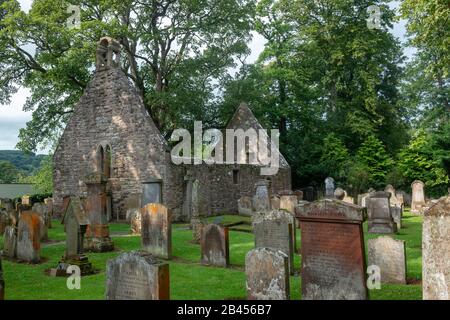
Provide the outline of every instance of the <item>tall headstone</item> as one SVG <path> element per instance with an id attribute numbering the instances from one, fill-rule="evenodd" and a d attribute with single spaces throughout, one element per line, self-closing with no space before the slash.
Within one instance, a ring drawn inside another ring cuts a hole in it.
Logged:
<path id="1" fill-rule="evenodd" d="M 442 198 L 435 204 L 425 211 L 423 220 L 422 243 L 422 276 L 423 300 L 450 300 L 450 196 Z"/>
<path id="2" fill-rule="evenodd" d="M 281 251 L 268 248 L 255 248 L 247 253 L 245 261 L 246 282 L 247 296 L 248 300 L 289 300 L 290 298 L 289 272 L 288 257 Z"/>
<path id="3" fill-rule="evenodd" d="M 63 214 L 62 222 L 64 226 L 66 234 L 66 248 L 65 255 L 59 263 L 57 268 L 52 270 L 53 271 L 52 275 L 67 275 L 66 270 L 69 265 L 76 265 L 80 268 L 82 276 L 93 273 L 92 265 L 89 261 L 87 256 L 84 253 L 84 239 L 86 230 L 89 223 L 88 217 L 83 207 L 81 200 L 77 197 L 71 197 L 65 212 Z"/>
<path id="4" fill-rule="evenodd" d="M 334 198 L 335 184 L 335 182 L 333 178 L 331 177 L 327 177 L 325 180 L 325 198 Z"/>
<path id="5" fill-rule="evenodd" d="M 170 259 L 172 254 L 172 230 L 170 213 L 166 206 L 159 203 L 150 203 L 141 209 L 142 223 L 141 237 L 142 241 L 142 249 L 158 258 Z"/>
<path id="6" fill-rule="evenodd" d="M 148 253 L 137 251 L 133 251 L 124 253 L 114 259 L 108 261 L 106 273 L 106 300 L 170 300 L 169 265 L 157 259 Z"/>
<path id="7" fill-rule="evenodd" d="M 7 226 L 4 233 L 3 254 L 4 256 L 10 258 L 15 258 L 17 255 L 17 250 L 16 252 L 17 244 L 17 228 L 14 226 Z"/>
<path id="8" fill-rule="evenodd" d="M 396 240 L 387 236 L 383 236 L 378 238 L 368 240 L 368 265 L 375 265 L 379 267 L 381 272 L 381 283 L 402 284 L 406 284 L 406 254 L 405 241 L 401 240 Z"/>
<path id="9" fill-rule="evenodd" d="M 415 214 L 421 214 L 425 205 L 424 182 L 417 180 L 411 184 L 412 191 L 411 212 Z"/>
<path id="10" fill-rule="evenodd" d="M 41 238 L 41 242 L 49 241 L 48 240 L 48 227 L 50 224 L 50 217 L 48 216 L 47 207 L 44 203 L 36 202 L 38 203 L 34 203 L 32 207 L 32 211 L 40 215 L 41 221 L 41 228 L 40 232 Z"/>
<path id="11" fill-rule="evenodd" d="M 401 207 L 395 206 L 391 206 L 390 210 L 393 221 L 395 222 L 397 231 L 401 229 L 402 227 L 402 223 L 403 213 Z"/>
<path id="12" fill-rule="evenodd" d="M 373 192 L 369 195 L 370 199 L 368 206 L 368 214 L 369 218 L 368 225 L 368 232 L 371 233 L 390 234 L 398 232 L 396 226 L 391 214 L 391 209 L 389 201 L 390 193 L 381 191 L 378 192 Z"/>
<path id="13" fill-rule="evenodd" d="M 40 263 L 40 252 L 41 248 L 40 237 L 41 221 L 40 216 L 36 213 L 29 211 L 25 211 L 21 213 L 18 226 L 17 247 L 17 258 L 20 260 L 31 263 Z"/>
<path id="14" fill-rule="evenodd" d="M 209 224 L 202 227 L 202 234 L 200 243 L 201 247 L 201 264 L 205 265 L 209 265 L 223 267 L 229 267 L 229 232 L 227 227 L 223 227 L 219 225 L 215 224 Z"/>
<path id="15" fill-rule="evenodd" d="M 95 252 L 106 252 L 114 250 L 114 244 L 110 237 L 107 213 L 107 194 L 106 189 L 107 179 L 102 173 L 94 173 L 87 176 L 85 180 L 85 183 L 87 187 L 87 198 L 85 202 L 85 208 L 89 222 L 86 233 L 85 240 L 85 249 Z"/>
<path id="16" fill-rule="evenodd" d="M 3 274 L 2 262 L 1 257 L 0 255 L 0 300 L 4 300 L 5 294 L 5 284 Z"/>
<path id="17" fill-rule="evenodd" d="M 271 204 L 270 203 L 270 197 L 271 197 L 269 189 L 269 181 L 267 180 L 259 180 L 255 185 L 255 190 L 256 188 L 255 194 L 252 201 L 253 205 L 253 208 L 255 212 L 265 212 L 270 211 Z"/>
<path id="18" fill-rule="evenodd" d="M 301 224 L 302 278 L 302 299 L 309 300 L 362 300 L 367 299 L 365 254 L 362 224 L 364 220 L 364 215 L 361 207 L 333 199 L 325 199 L 296 207 L 296 215 Z"/>
<path id="19" fill-rule="evenodd" d="M 295 226 L 294 216 L 288 212 L 281 210 L 272 210 L 272 212 L 255 214 L 253 221 L 253 229 L 255 241 L 255 248 L 270 248 L 281 251 L 288 257 L 290 274 L 294 274 L 294 230 Z"/>

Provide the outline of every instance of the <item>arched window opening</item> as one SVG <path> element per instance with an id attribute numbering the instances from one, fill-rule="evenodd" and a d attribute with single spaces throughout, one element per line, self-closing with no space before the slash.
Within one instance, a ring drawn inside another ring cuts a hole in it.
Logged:
<path id="1" fill-rule="evenodd" d="M 112 154 L 111 149 L 109 145 L 107 145 L 106 148 L 104 163 L 103 173 L 107 179 L 111 177 L 111 168 Z"/>
<path id="2" fill-rule="evenodd" d="M 102 146 L 100 146 L 98 150 L 97 157 L 97 171 L 102 172 L 104 167 L 104 150 Z"/>

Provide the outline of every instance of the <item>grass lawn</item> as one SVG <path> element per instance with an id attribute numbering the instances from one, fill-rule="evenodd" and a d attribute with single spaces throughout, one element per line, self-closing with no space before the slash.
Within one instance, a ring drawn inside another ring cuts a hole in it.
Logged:
<path id="1" fill-rule="evenodd" d="M 114 223 L 110 224 L 110 230 L 117 250 L 109 253 L 88 253 L 89 260 L 100 272 L 94 275 L 83 277 L 81 281 L 81 290 L 71 290 L 67 289 L 65 278 L 52 278 L 45 275 L 43 270 L 55 267 L 64 253 L 64 245 L 65 234 L 62 226 L 58 220 L 53 220 L 53 228 L 49 230 L 49 238 L 55 242 L 43 245 L 41 254 L 45 262 L 39 265 L 26 265 L 3 260 L 3 265 L 6 288 L 6 299 L 34 299 L 39 300 L 74 299 L 83 299 L 87 300 L 104 299 L 105 289 L 105 272 L 107 260 L 115 257 L 123 251 L 136 250 L 140 248 L 140 236 L 129 236 L 129 225 Z M 173 228 L 173 259 L 169 261 L 170 271 L 171 299 L 186 299 L 191 300 L 214 299 L 227 299 L 246 298 L 244 264 L 246 253 L 254 247 L 253 234 L 246 232 L 230 230 L 230 256 L 231 268 L 218 268 L 201 266 L 199 262 L 200 256 L 200 246 L 190 243 L 193 234 L 187 229 L 187 225 L 175 224 Z M 407 248 L 407 278 L 420 283 L 421 275 L 421 239 L 422 217 L 412 216 L 407 211 L 404 215 L 403 227 L 395 238 L 405 240 Z M 420 284 L 397 285 L 388 285 L 382 284 L 381 290 L 370 290 L 370 299 L 422 299 L 422 289 Z M 291 276 L 291 299 L 300 300 L 300 276 Z M 233 223 L 241 221 L 249 221 L 249 217 L 223 216 L 221 223 Z M 367 233 L 367 223 L 364 224 L 365 240 L 378 236 Z M 295 268 L 300 269 L 300 260 L 299 255 L 295 253 Z M 297 232 L 297 243 L 300 243 L 300 232 Z M 0 247 L 3 247 L 3 239 L 0 235 Z M 210 218 L 211 222 L 217 218 Z"/>

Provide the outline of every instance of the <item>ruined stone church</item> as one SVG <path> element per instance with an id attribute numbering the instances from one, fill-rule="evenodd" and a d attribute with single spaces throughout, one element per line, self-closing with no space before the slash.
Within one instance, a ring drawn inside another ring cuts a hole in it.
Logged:
<path id="1" fill-rule="evenodd" d="M 147 111 L 139 94 L 120 67 L 120 43 L 108 37 L 103 37 L 98 44 L 96 54 L 96 69 L 93 77 L 79 101 L 74 107 L 73 113 L 61 137 L 54 155 L 54 204 L 57 213 L 62 211 L 64 199 L 70 196 L 78 196 L 85 198 L 87 194 L 87 176 L 100 173 L 105 184 L 103 204 L 110 220 L 125 220 L 127 210 L 141 207 L 150 202 L 161 202 L 171 210 L 174 221 L 188 221 L 194 207 L 200 215 L 228 214 L 237 213 L 238 209 L 237 201 L 242 196 L 253 196 L 255 183 L 262 179 L 270 180 L 270 191 L 275 194 L 283 190 L 291 190 L 291 169 L 285 158 L 280 154 L 280 167 L 277 174 L 269 176 L 260 176 L 260 164 L 226 164 L 176 165 L 172 162 L 169 146 Z M 251 111 L 245 104 L 240 104 L 226 128 L 246 130 L 250 128 L 261 129 L 262 127 Z M 191 205 L 194 197 L 197 201 L 195 206 Z M 193 185 L 198 186 L 197 190 L 193 190 Z"/>

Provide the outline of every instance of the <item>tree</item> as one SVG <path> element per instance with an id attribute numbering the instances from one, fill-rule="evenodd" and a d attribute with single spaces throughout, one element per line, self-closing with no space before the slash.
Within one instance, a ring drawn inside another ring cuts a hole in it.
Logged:
<path id="1" fill-rule="evenodd" d="M 360 147 L 357 152 L 356 157 L 357 162 L 367 168 L 369 177 L 368 181 L 371 186 L 375 188 L 385 186 L 386 179 L 386 175 L 392 167 L 393 161 L 387 153 L 383 144 L 379 139 L 371 135 L 364 142 Z"/>
<path id="2" fill-rule="evenodd" d="M 33 175 L 29 179 L 37 193 L 44 194 L 49 194 L 53 193 L 53 162 L 51 156 L 48 156 L 42 160 L 40 169 Z"/>
<path id="3" fill-rule="evenodd" d="M 415 134 L 409 145 L 400 151 L 398 165 L 408 183 L 418 180 L 423 181 L 428 188 L 431 195 L 440 195 L 445 193 L 446 187 L 450 180 L 439 160 L 433 156 L 433 146 L 430 135 L 424 130 L 420 129 Z"/>
<path id="4" fill-rule="evenodd" d="M 146 107 L 157 125 L 166 134 L 175 128 L 189 124 L 193 118 L 208 120 L 214 117 L 209 105 L 214 96 L 215 80 L 220 79 L 234 63 L 234 58 L 248 53 L 247 43 L 249 39 L 254 9 L 254 0 L 143 0 L 109 1 L 71 0 L 73 4 L 79 5 L 81 9 L 81 29 L 68 29 L 66 22 L 70 15 L 58 0 L 35 0 L 29 13 L 22 12 L 17 0 L 6 0 L 1 5 L 0 9 L 8 12 L 0 22 L 0 81 L 3 85 L 0 89 L 0 102 L 5 103 L 19 85 L 31 89 L 31 97 L 26 101 L 25 110 L 33 110 L 33 118 L 21 132 L 19 147 L 24 150 L 34 150 L 42 144 L 52 143 L 57 137 L 90 79 L 94 64 L 95 46 L 100 37 L 107 35 L 118 39 L 123 47 L 123 69 L 140 93 Z"/>
<path id="5" fill-rule="evenodd" d="M 17 182 L 19 178 L 20 174 L 20 172 L 11 162 L 7 161 L 0 161 L 0 183 L 7 183 L 5 184 L 13 183 Z"/>
<path id="6" fill-rule="evenodd" d="M 333 133 L 327 135 L 323 142 L 322 155 L 320 161 L 327 176 L 331 176 L 337 179 L 343 179 L 347 176 L 349 161 L 350 159 L 348 150 L 340 139 Z"/>

